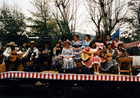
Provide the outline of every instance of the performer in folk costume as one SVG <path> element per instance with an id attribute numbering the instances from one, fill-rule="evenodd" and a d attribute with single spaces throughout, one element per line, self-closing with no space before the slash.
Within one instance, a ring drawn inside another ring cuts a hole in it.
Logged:
<path id="1" fill-rule="evenodd" d="M 74 35 L 74 39 L 75 40 L 71 41 L 71 46 L 73 47 L 74 57 L 75 62 L 78 62 L 76 63 L 83 61 L 81 59 L 82 47 L 81 48 L 82 44 L 82 41 L 79 41 L 79 35 Z"/>
<path id="2" fill-rule="evenodd" d="M 94 72 L 95 74 L 99 74 L 99 69 L 101 61 L 101 60 L 98 55 L 99 48 L 97 46 L 96 48 L 95 41 L 91 41 L 90 46 L 90 47 L 85 48 L 82 52 L 90 55 L 93 54 L 94 54 L 94 56 L 89 58 L 89 60 L 87 61 L 82 61 L 83 65 L 84 65 L 88 68 L 94 67 L 92 68 L 94 68 Z M 88 52 L 91 51 L 93 52 Z"/>
<path id="3" fill-rule="evenodd" d="M 111 36 L 109 35 L 107 35 L 105 42 L 104 40 L 106 47 L 109 43 L 112 44 L 112 48 L 114 49 L 115 48 L 115 44 L 113 40 L 111 40 Z"/>
<path id="4" fill-rule="evenodd" d="M 96 42 L 95 43 L 98 48 L 101 49 L 105 48 L 105 43 L 102 39 L 102 36 L 100 34 L 97 38 Z"/>
<path id="5" fill-rule="evenodd" d="M 66 42 L 69 41 L 66 36 L 67 35 L 62 35 L 62 37 L 59 41 L 61 45 L 62 48 L 66 46 Z"/>
<path id="6" fill-rule="evenodd" d="M 129 54 L 124 50 L 123 44 L 119 44 L 117 50 L 116 50 L 119 55 L 118 54 L 117 58 L 121 57 L 125 57 Z"/>
<path id="7" fill-rule="evenodd" d="M 45 43 L 44 41 L 44 48 L 40 49 L 39 56 L 40 54 L 39 60 L 41 64 L 42 68 L 43 67 L 42 71 L 43 70 L 47 69 L 49 72 L 52 62 L 53 50 L 50 45 L 50 41 L 46 41 Z M 46 66 L 44 63 L 44 62 L 48 62 L 48 69 Z"/>
<path id="8" fill-rule="evenodd" d="M 53 53 L 52 62 L 53 62 L 51 67 L 54 68 L 56 69 L 54 70 L 58 70 L 58 68 L 60 68 L 63 62 L 61 54 L 62 50 L 62 48 L 60 42 L 57 42 L 55 47 L 53 49 Z"/>
<path id="9" fill-rule="evenodd" d="M 74 57 L 73 52 L 73 48 L 70 47 L 70 43 L 68 40 L 66 43 L 66 48 L 65 46 L 62 50 L 62 54 L 61 55 L 63 58 L 63 62 L 64 62 L 62 66 L 62 68 L 67 69 L 74 69 L 72 68 L 76 67 L 76 65 L 73 59 L 73 55 Z"/>
<path id="10" fill-rule="evenodd" d="M 91 41 L 90 38 L 91 37 L 88 33 L 85 37 L 85 39 L 82 43 L 82 48 L 84 48 L 88 47 Z"/>
<path id="11" fill-rule="evenodd" d="M 116 34 L 114 44 L 115 45 L 115 49 L 117 49 L 119 44 L 122 44 L 122 41 L 119 41 L 119 38 Z"/>
<path id="12" fill-rule="evenodd" d="M 20 58 L 19 60 L 16 56 L 15 61 L 12 61 L 14 55 L 22 54 L 22 50 L 21 52 L 17 47 L 16 49 L 17 44 L 16 46 L 15 42 L 11 42 L 6 44 L 10 46 L 7 48 L 6 49 L 3 54 L 5 56 L 8 58 L 5 62 L 7 72 L 8 70 L 9 72 L 9 64 L 13 62 L 15 63 L 14 68 L 13 66 L 12 71 L 16 71 L 16 69 L 20 63 Z"/>
<path id="13" fill-rule="evenodd" d="M 22 63 L 25 69 L 27 67 L 25 67 L 27 62 L 33 62 L 34 66 L 37 62 L 38 64 L 39 50 L 35 47 L 37 44 L 37 43 L 33 41 L 32 40 L 29 44 L 28 42 L 28 46 L 30 46 L 24 55 L 21 57 Z M 25 58 L 26 57 L 28 58 Z"/>
<path id="14" fill-rule="evenodd" d="M 104 57 L 102 58 L 106 59 L 106 62 L 102 63 L 101 64 L 101 69 L 104 71 L 109 71 L 113 73 L 114 73 L 114 66 L 116 69 L 119 65 L 116 59 L 117 55 L 117 54 L 116 50 L 112 48 L 112 44 L 110 43 L 108 44 L 107 45 L 107 50 L 103 52 L 102 56 Z M 112 59 L 111 60 L 107 60 L 107 56 L 104 55 L 109 53 L 111 53 Z"/>

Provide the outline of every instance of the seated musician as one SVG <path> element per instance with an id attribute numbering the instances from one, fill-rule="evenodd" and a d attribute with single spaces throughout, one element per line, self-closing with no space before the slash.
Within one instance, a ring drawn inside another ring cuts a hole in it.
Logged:
<path id="1" fill-rule="evenodd" d="M 98 52 L 99 48 L 97 46 L 96 48 L 95 41 L 91 41 L 90 46 L 90 47 L 85 48 L 82 52 L 90 55 L 93 54 L 94 54 L 94 56 L 89 58 L 88 61 L 82 61 L 83 65 L 84 65 L 88 68 L 90 68 L 94 67 L 94 72 L 95 74 L 99 74 L 99 69 L 101 60 L 100 59 L 97 55 L 99 51 Z"/>
<path id="2" fill-rule="evenodd" d="M 24 69 L 26 68 L 26 63 L 31 61 L 31 63 L 32 61 L 34 65 L 39 62 L 38 61 L 39 53 L 38 55 L 39 51 L 38 50 L 35 46 L 38 44 L 36 42 L 32 41 L 29 43 L 28 42 L 28 46 L 30 46 L 26 52 L 21 58 Z M 26 57 L 28 58 L 25 58 Z"/>
<path id="3" fill-rule="evenodd" d="M 63 58 L 63 63 L 62 68 L 67 69 L 72 69 L 76 67 L 76 65 L 73 59 L 73 55 L 74 57 L 73 52 L 73 48 L 70 47 L 70 43 L 68 40 L 66 43 L 66 48 L 65 46 L 62 50 L 62 54 L 61 55 Z"/>
<path id="4" fill-rule="evenodd" d="M 82 43 L 82 41 L 79 41 L 79 35 L 74 35 L 74 39 L 75 40 L 71 41 L 71 46 L 73 47 L 74 57 L 75 62 L 78 63 L 82 61 L 81 59 L 82 47 L 81 49 Z"/>
<path id="5" fill-rule="evenodd" d="M 116 60 L 116 55 L 117 57 L 116 53 L 117 55 L 116 50 L 112 49 L 112 44 L 109 43 L 107 46 L 107 50 L 104 52 L 103 53 L 103 57 L 100 59 L 102 59 L 101 68 L 103 71 L 108 71 L 114 73 L 114 66 L 115 68 L 119 66 L 118 62 Z M 107 58 L 110 56 L 110 59 Z M 104 61 L 103 62 L 103 60 L 104 60 Z"/>
<path id="6" fill-rule="evenodd" d="M 58 70 L 58 68 L 60 68 L 63 62 L 62 59 L 61 55 L 62 49 L 60 42 L 57 42 L 55 47 L 53 49 L 53 53 L 52 62 L 53 62 L 51 67 L 54 68 L 56 69 L 54 70 Z"/>
<path id="7" fill-rule="evenodd" d="M 50 46 L 50 41 L 48 41 L 44 42 L 44 45 L 45 43 L 44 48 L 40 49 L 39 54 L 40 55 L 39 60 L 41 64 L 42 68 L 42 70 L 46 70 L 46 68 L 49 72 L 52 62 L 53 50 Z M 45 62 L 49 63 L 48 64 L 48 69 L 44 63 Z"/>
<path id="8" fill-rule="evenodd" d="M 16 71 L 16 69 L 20 63 L 20 59 L 19 59 L 16 57 L 15 61 L 11 60 L 15 58 L 14 55 L 21 54 L 23 53 L 15 47 L 18 46 L 14 43 L 16 42 L 11 42 L 6 44 L 10 46 L 7 48 L 6 49 L 3 54 L 5 56 L 8 58 L 5 62 L 7 72 L 8 70 L 9 72 L 9 64 L 13 62 L 15 63 L 14 68 L 13 66 L 12 71 Z"/>
<path id="9" fill-rule="evenodd" d="M 117 51 L 118 55 L 117 57 L 126 57 L 127 55 L 127 53 L 124 49 L 123 44 L 119 44 L 118 47 Z"/>

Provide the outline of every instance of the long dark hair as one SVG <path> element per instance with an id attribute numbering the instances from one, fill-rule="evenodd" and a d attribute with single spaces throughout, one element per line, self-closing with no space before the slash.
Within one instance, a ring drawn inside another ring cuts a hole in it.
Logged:
<path id="1" fill-rule="evenodd" d="M 74 35 L 74 36 L 79 39 L 79 35 L 77 34 Z"/>
<path id="2" fill-rule="evenodd" d="M 66 41 L 67 39 L 66 35 L 62 35 L 61 39 L 62 41 Z M 62 39 L 65 38 L 65 40 Z"/>
<path id="3" fill-rule="evenodd" d="M 107 49 L 110 44 L 112 49 L 112 44 L 110 43 L 109 43 L 105 46 L 107 46 Z"/>
<path id="4" fill-rule="evenodd" d="M 119 44 L 118 46 L 118 50 L 119 50 L 119 46 L 123 46 L 123 44 Z M 122 52 L 125 52 L 124 48 L 123 50 L 122 48 Z"/>
<path id="5" fill-rule="evenodd" d="M 98 35 L 97 37 L 97 41 L 101 36 L 102 38 L 102 35 Z"/>
<path id="6" fill-rule="evenodd" d="M 94 46 L 95 49 L 97 47 L 95 41 L 94 40 L 90 42 L 89 46 L 92 48 L 93 48 L 93 44 L 95 44 L 95 48 Z"/>
<path id="7" fill-rule="evenodd" d="M 88 37 L 90 41 L 90 37 L 92 37 L 88 34 L 84 37 Z"/>
<path id="8" fill-rule="evenodd" d="M 61 43 L 58 41 L 55 43 L 58 44 L 59 42 L 60 46 L 58 47 L 61 47 Z"/>
<path id="9" fill-rule="evenodd" d="M 110 42 L 112 40 L 111 36 L 110 35 L 106 35 L 109 36 L 110 36 Z M 106 38 L 107 41 L 107 37 Z"/>

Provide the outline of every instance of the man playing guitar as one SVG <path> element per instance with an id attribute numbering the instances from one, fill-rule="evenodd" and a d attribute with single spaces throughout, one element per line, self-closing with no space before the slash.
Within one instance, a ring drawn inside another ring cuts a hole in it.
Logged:
<path id="1" fill-rule="evenodd" d="M 50 42 L 44 42 L 45 46 L 44 48 L 40 49 L 39 54 L 40 55 L 39 60 L 41 64 L 41 66 L 44 68 L 41 70 L 45 70 L 46 68 L 46 64 L 45 66 L 44 62 L 48 62 L 48 66 L 47 70 L 50 70 L 51 64 L 52 62 L 53 50 L 50 46 Z"/>
<path id="2" fill-rule="evenodd" d="M 35 46 L 38 44 L 36 42 L 32 41 L 29 43 L 28 42 L 28 46 L 30 46 L 24 55 L 21 57 L 22 63 L 24 67 L 25 70 L 26 68 L 26 63 L 30 61 L 32 61 L 34 66 L 38 61 L 38 57 L 39 57 L 38 53 L 40 52 L 38 50 Z M 26 57 L 28 58 L 25 58 Z"/>
<path id="3" fill-rule="evenodd" d="M 13 62 L 15 63 L 14 68 L 13 66 L 12 71 L 16 71 L 16 69 L 20 62 L 20 59 L 17 58 L 17 54 L 21 54 L 23 52 L 19 51 L 18 50 L 18 49 L 14 47 L 18 46 L 14 43 L 16 42 L 11 42 L 6 44 L 10 46 L 7 48 L 6 49 L 3 54 L 5 56 L 8 58 L 5 62 L 7 72 L 8 70 L 9 72 L 9 64 Z"/>

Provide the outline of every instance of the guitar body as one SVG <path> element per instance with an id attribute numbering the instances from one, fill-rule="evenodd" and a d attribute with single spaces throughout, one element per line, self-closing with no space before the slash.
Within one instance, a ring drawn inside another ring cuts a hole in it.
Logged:
<path id="1" fill-rule="evenodd" d="M 2 63 L 3 59 L 3 55 L 0 55 L 0 65 Z"/>
<path id="2" fill-rule="evenodd" d="M 111 53 L 107 53 L 106 55 L 105 53 L 105 57 L 107 58 L 101 57 L 101 62 L 104 63 L 109 60 L 113 60 L 111 59 L 113 58 Z"/>
<path id="3" fill-rule="evenodd" d="M 106 55 L 105 53 L 105 57 L 107 57 L 107 60 L 112 60 L 112 58 L 113 58 L 111 53 L 107 53 Z"/>
<path id="4" fill-rule="evenodd" d="M 83 61 L 87 61 L 89 58 L 94 56 L 94 54 L 92 54 L 90 55 L 82 52 L 81 57 Z M 91 53 L 92 53 L 92 51 L 88 51 Z"/>
<path id="5" fill-rule="evenodd" d="M 13 62 L 16 61 L 17 57 L 17 55 L 13 55 L 11 52 L 10 55 L 11 56 L 13 57 L 8 59 Z M 17 50 L 12 51 L 15 52 L 17 52 Z"/>

